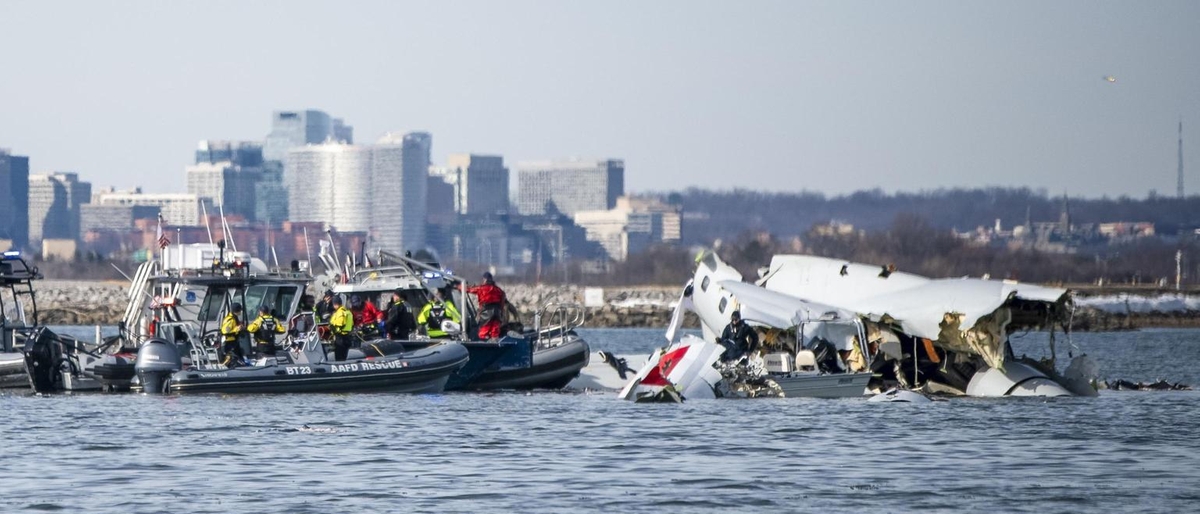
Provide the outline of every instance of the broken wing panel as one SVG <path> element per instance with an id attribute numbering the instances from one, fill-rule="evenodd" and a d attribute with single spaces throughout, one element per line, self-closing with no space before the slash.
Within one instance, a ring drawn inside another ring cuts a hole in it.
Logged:
<path id="1" fill-rule="evenodd" d="M 718 283 L 723 289 L 733 294 L 736 299 L 743 319 L 776 328 L 787 329 L 803 323 L 818 321 L 839 321 L 843 323 L 849 322 L 857 318 L 852 312 L 827 305 L 803 300 L 790 295 L 774 291 L 767 290 L 757 286 L 738 281 L 725 280 Z"/>

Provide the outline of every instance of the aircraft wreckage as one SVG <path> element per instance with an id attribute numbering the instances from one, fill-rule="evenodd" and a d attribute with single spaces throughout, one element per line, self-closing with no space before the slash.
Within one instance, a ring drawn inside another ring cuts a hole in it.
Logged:
<path id="1" fill-rule="evenodd" d="M 743 397 L 771 396 L 848 397 L 891 391 L 879 401 L 918 401 L 927 393 L 982 397 L 1095 395 L 1095 364 L 1086 355 L 1074 355 L 1063 373 L 1057 371 L 1056 330 L 1068 330 L 1073 306 L 1068 290 L 1009 281 L 969 278 L 932 279 L 883 267 L 805 255 L 776 255 L 754 283 L 746 283 L 740 273 L 709 250 L 698 257 L 696 272 L 684 289 L 667 335 L 669 345 L 653 354 L 621 392 L 621 398 L 646 401 L 726 396 Z M 721 360 L 730 343 L 720 344 L 720 335 L 735 311 L 761 336 L 758 350 L 736 359 Z M 1049 330 L 1050 358 L 1039 361 L 1014 355 L 1008 340 L 1009 334 L 1027 330 Z M 685 311 L 699 316 L 704 337 L 677 336 Z"/>

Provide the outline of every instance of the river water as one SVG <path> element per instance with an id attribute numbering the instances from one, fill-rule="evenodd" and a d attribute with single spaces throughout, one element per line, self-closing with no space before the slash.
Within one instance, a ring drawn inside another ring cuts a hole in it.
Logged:
<path id="1" fill-rule="evenodd" d="M 929 404 L 879 404 L 859 400 L 768 399 L 691 401 L 678 406 L 624 403 L 609 395 L 553 392 L 497 393 L 157 397 L 95 394 L 34 396 L 12 391 L 0 393 L 0 476 L 0 512 L 41 511 L 138 513 L 295 512 L 745 512 L 844 511 L 1179 512 L 1200 510 L 1199 392 L 1102 392 L 1098 398 L 1020 399 L 957 399 Z M 1096 357 L 1106 378 L 1200 382 L 1200 330 L 1149 330 L 1140 332 L 1074 335 L 1075 349 Z M 659 343 L 660 330 L 584 330 L 593 347 L 621 353 L 645 353 Z M 1018 354 L 1044 352 L 1044 333 L 1013 340 Z M 1060 355 L 1069 348 L 1060 337 Z"/>

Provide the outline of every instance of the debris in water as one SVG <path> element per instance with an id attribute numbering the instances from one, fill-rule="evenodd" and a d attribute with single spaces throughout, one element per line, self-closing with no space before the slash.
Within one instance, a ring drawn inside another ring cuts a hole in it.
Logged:
<path id="1" fill-rule="evenodd" d="M 1192 387 L 1182 383 L 1171 383 L 1164 380 L 1159 380 L 1151 383 L 1141 382 L 1136 383 L 1131 381 L 1118 379 L 1118 380 L 1109 381 L 1105 382 L 1105 386 L 1109 389 L 1114 390 L 1162 391 L 1169 391 L 1192 390 Z"/>

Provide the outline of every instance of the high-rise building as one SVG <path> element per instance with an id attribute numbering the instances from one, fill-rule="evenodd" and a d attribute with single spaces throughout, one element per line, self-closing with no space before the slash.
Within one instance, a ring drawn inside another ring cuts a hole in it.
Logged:
<path id="1" fill-rule="evenodd" d="M 105 205 L 94 203 L 80 205 L 81 219 L 81 236 L 93 232 L 125 232 L 133 229 L 137 219 L 155 219 L 160 212 L 160 207 L 149 205 Z"/>
<path id="2" fill-rule="evenodd" d="M 92 204 L 115 206 L 150 206 L 159 208 L 165 224 L 175 226 L 201 226 L 203 223 L 200 197 L 195 194 L 168 193 L 164 194 L 151 194 L 143 193 L 140 188 L 129 191 L 118 191 L 113 188 L 108 189 L 93 193 Z"/>
<path id="3" fill-rule="evenodd" d="M 582 160 L 528 162 L 518 163 L 518 212 L 523 215 L 534 215 L 547 213 L 551 205 L 559 212 L 572 216 L 578 211 L 592 211 L 612 209 L 616 204 L 617 198 L 624 194 L 624 165 L 622 160 Z"/>
<path id="4" fill-rule="evenodd" d="M 425 243 L 426 198 L 431 137 L 428 133 L 415 133 L 385 135 L 376 145 L 357 145 L 330 143 L 295 148 L 288 153 L 286 181 L 291 208 L 290 219 L 297 222 L 326 222 L 338 231 L 368 231 L 371 244 L 388 250 L 401 251 L 423 248 Z"/>
<path id="5" fill-rule="evenodd" d="M 199 142 L 195 155 L 195 164 L 215 164 L 225 162 L 244 167 L 261 167 L 263 163 L 263 143 L 256 141 L 203 140 Z"/>
<path id="6" fill-rule="evenodd" d="M 239 216 L 248 221 L 254 221 L 256 217 L 256 191 L 263 176 L 262 168 L 240 166 L 227 161 L 215 163 L 201 163 L 186 167 L 187 192 L 196 195 L 213 206 L 223 210 L 226 216 Z"/>
<path id="7" fill-rule="evenodd" d="M 506 213 L 508 209 L 509 169 L 505 168 L 502 156 L 494 156 L 470 154 L 451 154 L 445 166 L 431 166 L 430 174 L 438 177 L 446 183 L 454 187 L 454 211 L 461 215 Z"/>
<path id="8" fill-rule="evenodd" d="M 615 261 L 625 261 L 629 255 L 638 253 L 655 244 L 679 242 L 680 236 L 680 213 L 678 208 L 652 199 L 642 198 L 620 197 L 614 209 L 599 211 L 580 211 L 574 214 L 575 223 L 586 230 L 587 241 L 594 241 L 601 245 L 609 258 Z"/>
<path id="9" fill-rule="evenodd" d="M 353 144 L 352 128 L 339 119 L 332 118 L 322 110 L 305 110 L 301 111 L 277 111 L 272 113 L 272 128 L 263 145 L 263 160 L 285 162 L 288 150 L 308 144 L 319 144 L 329 141 Z"/>
<path id="10" fill-rule="evenodd" d="M 291 172 L 284 177 L 287 188 L 290 208 L 290 220 L 294 222 L 324 222 L 339 231 L 368 231 L 371 225 L 372 208 L 371 151 L 368 147 L 331 142 L 294 148 L 288 152 L 286 166 Z"/>
<path id="11" fill-rule="evenodd" d="M 77 173 L 29 174 L 28 186 L 29 190 L 29 242 L 35 245 L 44 239 L 63 239 L 78 240 L 80 236 L 80 207 L 91 200 L 91 184 L 87 182 L 79 182 Z"/>
<path id="12" fill-rule="evenodd" d="M 29 157 L 12 155 L 8 150 L 0 149 L 0 239 L 11 241 L 11 245 L 16 248 L 25 248 L 28 244 L 29 213 L 28 208 L 29 164 Z"/>
<path id="13" fill-rule="evenodd" d="M 224 205 L 227 213 L 233 212 L 243 216 L 248 220 L 262 221 L 276 224 L 288 219 L 288 207 L 287 190 L 283 182 L 283 162 L 265 161 L 263 155 L 263 143 L 255 141 L 238 141 L 206 140 L 199 143 L 196 153 L 195 165 L 213 165 L 224 164 L 226 169 L 233 169 L 232 173 L 242 173 L 236 177 L 220 178 L 213 176 L 206 178 L 196 177 L 199 182 L 207 182 L 206 186 L 196 185 L 200 189 L 192 190 L 191 168 L 189 168 L 189 192 L 211 198 L 214 205 Z M 228 182 L 235 188 L 241 188 L 241 192 L 232 193 L 223 186 Z M 217 196 L 226 196 L 225 200 L 218 201 Z M 244 204 L 229 196 L 239 197 Z M 247 183 L 253 177 L 254 184 Z"/>
<path id="14" fill-rule="evenodd" d="M 263 172 L 257 198 L 256 219 L 272 221 L 290 219 L 289 199 L 290 194 L 286 185 L 289 181 L 287 163 L 289 150 L 312 144 L 322 144 L 328 142 L 353 144 L 353 129 L 340 118 L 333 118 L 318 109 L 298 111 L 277 111 L 272 113 L 272 128 L 263 145 Z"/>
<path id="15" fill-rule="evenodd" d="M 372 236 L 380 247 L 395 251 L 423 249 L 426 243 L 427 181 L 432 143 L 432 135 L 424 132 L 404 133 L 390 133 L 383 136 L 373 148 L 374 215 Z"/>

